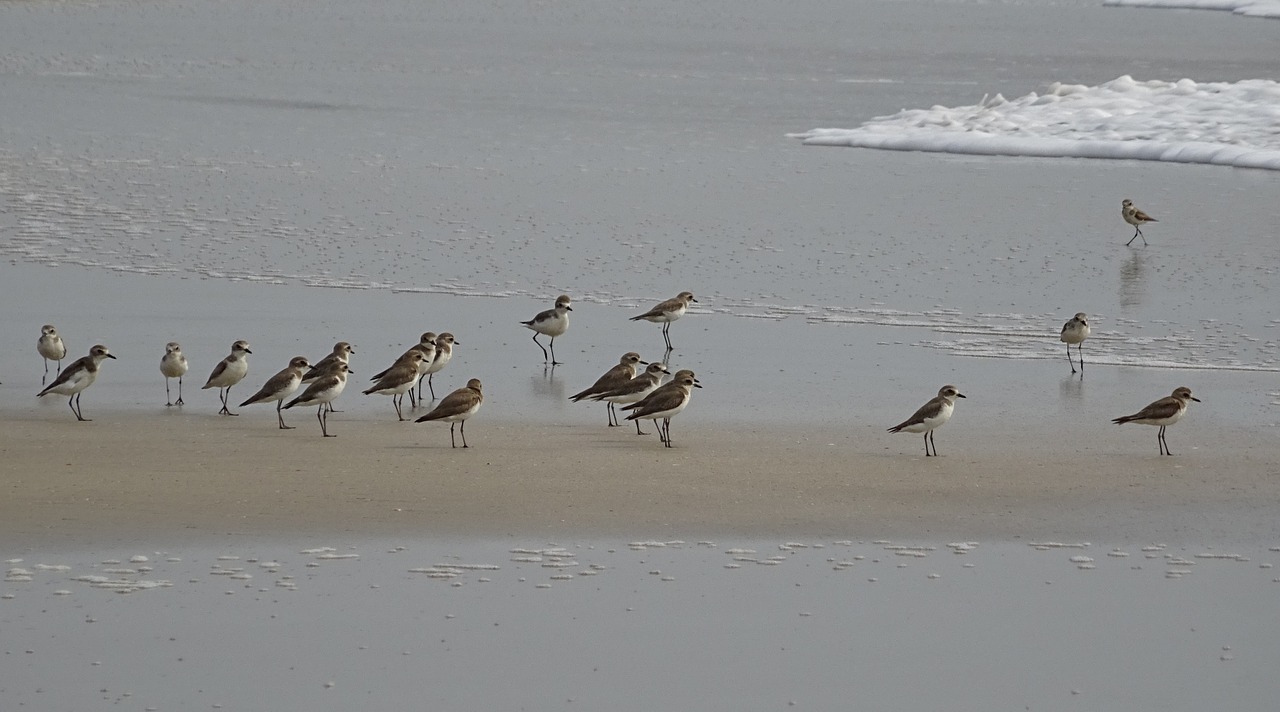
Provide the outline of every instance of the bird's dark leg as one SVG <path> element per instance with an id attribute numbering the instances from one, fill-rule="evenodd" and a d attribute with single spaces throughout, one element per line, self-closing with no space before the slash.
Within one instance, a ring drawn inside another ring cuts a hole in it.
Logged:
<path id="1" fill-rule="evenodd" d="M 77 396 L 80 394 L 74 394 L 69 399 L 69 406 L 76 417 L 78 421 L 85 421 L 81 413 L 77 408 Z"/>
<path id="2" fill-rule="evenodd" d="M 431 395 L 432 401 L 433 402 L 437 399 L 434 393 L 433 382 L 433 374 L 428 375 L 428 384 Z"/>
<path id="3" fill-rule="evenodd" d="M 640 424 L 640 420 L 637 419 L 633 421 L 635 423 L 638 436 L 639 435 L 648 435 L 641 430 Z"/>
<path id="4" fill-rule="evenodd" d="M 557 361 L 554 352 L 554 341 L 555 337 L 552 337 L 549 344 L 550 347 L 551 361 L 552 366 L 561 364 Z"/>
<path id="5" fill-rule="evenodd" d="M 454 429 L 456 425 L 456 422 L 451 423 L 450 434 L 451 432 L 451 448 L 456 448 L 456 444 L 454 436 Z"/>
<path id="6" fill-rule="evenodd" d="M 614 404 L 610 401 L 606 401 L 607 408 L 608 424 L 610 428 L 618 425 L 616 414 L 614 408 Z"/>
<path id="7" fill-rule="evenodd" d="M 283 420 L 282 411 L 283 403 L 283 399 L 277 400 L 277 411 L 278 423 L 279 429 L 293 429 L 293 426 L 287 426 Z"/>
<path id="8" fill-rule="evenodd" d="M 1083 365 L 1082 347 L 1082 343 L 1077 345 L 1077 353 L 1079 358 L 1080 364 L 1080 368 L 1081 374 L 1083 374 L 1084 364 Z"/>
<path id="9" fill-rule="evenodd" d="M 174 404 L 171 401 L 170 391 L 169 384 L 169 378 L 165 377 L 166 393 L 166 407 L 170 407 Z"/>
<path id="10" fill-rule="evenodd" d="M 404 421 L 400 399 L 404 396 L 401 394 L 397 395 L 393 394 L 392 402 L 397 414 L 399 421 Z"/>
<path id="11" fill-rule="evenodd" d="M 1166 437 L 1165 426 L 1161 426 L 1159 432 L 1159 436 L 1161 444 L 1162 443 L 1165 455 L 1172 456 L 1172 454 L 1168 447 Z"/>
<path id="12" fill-rule="evenodd" d="M 175 404 L 180 406 L 185 404 L 184 403 L 182 395 L 182 390 L 183 378 L 181 375 L 179 378 L 179 394 L 178 398 L 175 403 Z M 166 378 L 166 386 L 169 384 Z"/>
<path id="13" fill-rule="evenodd" d="M 463 448 L 469 448 L 465 438 L 465 419 L 461 423 L 459 430 L 464 443 Z"/>
<path id="14" fill-rule="evenodd" d="M 669 330 L 671 323 L 669 321 L 664 324 L 663 330 L 663 334 L 667 349 L 667 353 L 670 353 L 673 349 L 672 343 L 669 338 Z"/>
<path id="15" fill-rule="evenodd" d="M 544 364 L 549 364 L 550 360 L 551 362 L 553 358 L 547 355 L 547 349 L 538 339 L 538 332 L 534 332 L 534 343 L 538 344 L 538 348 L 542 348 L 540 349 L 543 350 L 543 360 Z"/>
<path id="16" fill-rule="evenodd" d="M 1073 375 L 1076 371 L 1076 370 L 1072 361 L 1070 357 L 1070 344 L 1067 344 L 1066 347 L 1069 365 L 1071 366 L 1072 371 Z"/>

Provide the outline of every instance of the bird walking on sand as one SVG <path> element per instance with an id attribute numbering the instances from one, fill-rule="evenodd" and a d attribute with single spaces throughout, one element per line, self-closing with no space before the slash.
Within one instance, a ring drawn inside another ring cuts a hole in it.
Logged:
<path id="1" fill-rule="evenodd" d="M 241 407 L 273 401 L 277 403 L 278 429 L 293 429 L 293 426 L 286 426 L 282 416 L 283 401 L 297 391 L 301 384 L 303 375 L 310 367 L 308 359 L 302 356 L 296 356 L 290 360 L 289 365 L 271 377 L 258 392 L 242 403 Z"/>
<path id="2" fill-rule="evenodd" d="M 463 441 L 463 448 L 469 448 L 465 436 L 465 421 L 476 413 L 483 402 L 482 385 L 479 379 L 471 378 L 466 386 L 449 394 L 430 412 L 418 418 L 415 422 L 422 422 L 439 420 L 450 423 L 451 447 L 456 447 L 454 436 L 454 427 L 461 423 L 459 430 Z"/>
<path id="3" fill-rule="evenodd" d="M 41 327 L 41 334 L 37 343 L 37 350 L 44 360 L 44 375 L 42 379 L 42 386 L 44 385 L 48 375 L 48 361 L 53 360 L 57 362 L 56 376 L 61 370 L 61 361 L 65 358 L 67 351 L 65 344 L 53 325 L 46 324 Z"/>
<path id="4" fill-rule="evenodd" d="M 610 368 L 606 373 L 601 376 L 588 388 L 570 397 L 571 401 L 578 402 L 586 398 L 612 390 L 621 386 L 633 379 L 636 375 L 637 364 L 646 364 L 637 352 L 629 352 L 621 356 L 619 363 Z M 618 425 L 613 401 L 606 401 L 607 409 L 608 425 L 612 427 Z"/>
<path id="5" fill-rule="evenodd" d="M 1194 397 L 1189 387 L 1179 387 L 1172 392 L 1171 396 L 1154 401 L 1135 414 L 1119 417 L 1112 420 L 1114 424 L 1135 423 L 1158 426 L 1157 438 L 1160 455 L 1173 455 L 1168 449 L 1165 433 L 1166 427 L 1175 424 L 1187 411 L 1190 401 L 1202 402 Z"/>
<path id="6" fill-rule="evenodd" d="M 526 327 L 534 332 L 533 341 L 543 350 L 545 362 L 551 365 L 559 365 L 555 358 L 554 349 L 554 342 L 555 338 L 564 334 L 569 326 L 569 319 L 568 312 L 572 310 L 570 297 L 566 295 L 560 295 L 555 302 L 554 308 L 538 313 L 532 320 L 519 322 Z M 549 335 L 550 356 L 547 351 L 538 340 L 538 335 Z"/>
<path id="7" fill-rule="evenodd" d="M 366 395 L 377 393 L 392 396 L 392 402 L 400 422 L 405 420 L 402 413 L 402 403 L 404 394 L 412 389 L 420 377 L 420 366 L 424 358 L 424 352 L 410 349 L 390 368 L 385 371 L 380 379 L 372 387 L 362 392 Z"/>
<path id="8" fill-rule="evenodd" d="M 417 351 L 423 355 L 418 367 L 419 371 L 415 384 L 420 386 L 420 381 L 427 371 L 435 357 L 437 334 L 429 331 L 422 334 L 418 343 L 411 347 L 403 353 L 393 362 L 392 366 L 371 376 L 370 381 L 375 382 L 381 379 L 389 371 L 408 357 L 410 352 Z M 412 387 L 407 392 L 410 398 L 411 407 L 416 407 L 416 398 Z"/>
<path id="9" fill-rule="evenodd" d="M 451 361 L 453 354 L 453 347 L 460 344 L 450 332 L 442 332 L 436 339 L 436 351 L 430 366 L 424 370 L 427 379 L 432 401 L 436 400 L 433 384 L 433 374 L 440 371 Z M 422 402 L 420 390 L 421 379 L 419 379 L 417 401 Z"/>
<path id="10" fill-rule="evenodd" d="M 345 388 L 348 378 L 349 369 L 346 363 L 338 362 L 332 366 L 328 373 L 317 378 L 309 385 L 302 395 L 294 399 L 283 407 L 287 409 L 299 405 L 305 406 L 318 405 L 317 418 L 320 423 L 323 437 L 337 437 L 327 432 L 327 406 L 341 394 Z"/>
<path id="11" fill-rule="evenodd" d="M 184 405 L 182 394 L 183 377 L 188 370 L 188 362 L 178 342 L 168 342 L 165 348 L 165 352 L 160 364 L 160 371 L 165 378 L 166 392 L 166 408 L 175 405 Z M 176 402 L 171 401 L 169 380 L 176 377 L 179 381 L 179 395 Z"/>
<path id="12" fill-rule="evenodd" d="M 228 400 L 230 388 L 239 383 L 247 374 L 248 370 L 247 355 L 252 353 L 247 341 L 237 340 L 232 345 L 231 353 L 217 364 L 202 389 L 218 388 L 222 406 L 218 414 L 234 416 L 239 415 L 229 411 Z"/>
<path id="13" fill-rule="evenodd" d="M 643 418 L 654 420 L 661 440 L 667 448 L 673 447 L 670 435 L 670 420 L 684 410 L 690 402 L 693 388 L 703 388 L 692 370 L 681 370 L 676 373 L 671 382 L 658 388 L 637 403 L 625 406 L 621 409 L 633 411 L 625 419 L 636 421 Z M 662 423 L 657 423 L 660 418 Z"/>
<path id="14" fill-rule="evenodd" d="M 933 440 L 933 431 L 946 423 L 952 415 L 956 398 L 967 398 L 952 385 L 945 385 L 939 391 L 937 396 L 918 409 L 911 417 L 899 424 L 888 429 L 892 433 L 903 432 L 924 434 L 926 450 L 926 457 L 930 456 L 929 447 L 933 441 L 933 456 L 937 456 L 936 444 Z"/>
<path id="15" fill-rule="evenodd" d="M 1081 343 L 1090 336 L 1091 331 L 1085 313 L 1076 313 L 1073 318 L 1064 324 L 1059 339 L 1066 344 L 1068 361 L 1074 375 L 1076 370 L 1070 356 L 1070 345 L 1077 344 L 1077 351 L 1080 361 L 1080 372 L 1083 373 L 1083 361 L 1081 349 Z"/>
<path id="16" fill-rule="evenodd" d="M 52 393 L 69 396 L 69 406 L 79 422 L 86 422 L 90 420 L 83 417 L 79 404 L 81 393 L 95 381 L 103 361 L 108 358 L 116 359 L 104 345 L 94 345 L 87 356 L 79 358 L 60 372 L 53 382 L 38 393 L 38 397 Z"/>
<path id="17" fill-rule="evenodd" d="M 1148 244 L 1140 228 L 1142 224 L 1158 221 L 1133 205 L 1131 199 L 1124 199 L 1122 202 L 1122 218 L 1129 224 L 1135 227 L 1135 234 L 1126 244 L 1128 247 L 1132 242 L 1134 238 L 1142 237 L 1144 246 Z"/>
<path id="18" fill-rule="evenodd" d="M 662 302 L 643 314 L 629 318 L 633 321 L 643 320 L 663 324 L 663 334 L 668 353 L 673 349 L 669 336 L 670 324 L 683 316 L 691 302 L 696 303 L 697 301 L 691 292 L 685 291 L 675 297 Z"/>
<path id="19" fill-rule="evenodd" d="M 591 400 L 604 401 L 612 406 L 633 404 L 642 400 L 660 386 L 663 376 L 669 373 L 664 363 L 655 361 L 648 364 L 644 372 L 616 388 L 588 396 Z M 635 420 L 637 435 L 647 435 L 641 429 L 639 420 Z M 616 410 L 613 417 L 616 423 Z"/>

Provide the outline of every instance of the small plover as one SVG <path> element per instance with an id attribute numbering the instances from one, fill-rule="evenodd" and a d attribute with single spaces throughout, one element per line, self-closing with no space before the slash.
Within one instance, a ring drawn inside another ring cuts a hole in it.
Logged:
<path id="1" fill-rule="evenodd" d="M 222 406 L 218 414 L 235 416 L 239 414 L 230 412 L 228 406 L 229 389 L 240 382 L 247 374 L 248 370 L 247 355 L 252 353 L 247 341 L 238 340 L 232 344 L 230 354 L 217 364 L 202 389 L 218 388 Z"/>
<path id="2" fill-rule="evenodd" d="M 160 364 L 160 371 L 165 378 L 167 407 L 175 405 L 184 405 L 182 394 L 183 377 L 188 370 L 188 362 L 178 342 L 168 342 L 165 348 L 165 352 Z M 179 382 L 179 395 L 176 402 L 171 401 L 169 382 L 173 378 L 177 378 Z"/>
<path id="3" fill-rule="evenodd" d="M 318 406 L 317 418 L 320 423 L 323 437 L 337 437 L 327 432 L 327 407 L 342 393 L 346 385 L 348 378 L 349 369 L 346 363 L 338 362 L 332 365 L 331 370 L 313 380 L 302 395 L 290 401 L 284 408 L 291 408 L 296 405 L 309 406 L 314 405 Z"/>
<path id="4" fill-rule="evenodd" d="M 1135 227 L 1135 234 L 1126 244 L 1128 247 L 1132 242 L 1134 238 L 1142 237 L 1145 246 L 1147 242 L 1140 228 L 1142 224 L 1159 221 L 1134 206 L 1130 199 L 1124 199 L 1122 202 L 1122 217 L 1128 224 Z"/>
<path id="5" fill-rule="evenodd" d="M 44 360 L 44 375 L 42 379 L 42 385 L 44 385 L 48 375 L 48 361 L 53 360 L 57 362 L 56 376 L 61 370 L 61 361 L 65 358 L 67 351 L 65 344 L 53 325 L 42 325 L 41 334 L 37 343 L 37 350 Z"/>
<path id="6" fill-rule="evenodd" d="M 615 388 L 589 396 L 590 400 L 604 401 L 612 405 L 626 405 L 639 402 L 660 386 L 664 375 L 669 373 L 664 363 L 655 361 L 649 363 L 643 373 Z M 637 434 L 642 435 L 648 434 L 641 430 L 639 420 L 635 420 Z"/>
<path id="7" fill-rule="evenodd" d="M 274 401 L 277 403 L 278 429 L 293 429 L 293 426 L 286 426 L 282 416 L 283 401 L 297 391 L 301 384 L 304 373 L 311 367 L 307 357 L 297 356 L 290 360 L 289 365 L 271 377 L 257 393 L 242 403 L 241 407 Z"/>
<path id="8" fill-rule="evenodd" d="M 425 332 L 420 336 L 420 341 L 398 357 L 391 367 L 373 375 L 369 380 L 375 382 L 382 378 L 389 370 L 399 364 L 403 359 L 407 358 L 410 352 L 417 351 L 424 356 L 419 363 L 419 375 L 415 383 L 420 387 L 421 378 L 426 375 L 427 371 L 434 359 L 436 351 L 436 343 L 437 335 L 433 332 Z M 408 392 L 410 399 L 411 407 L 416 407 L 416 397 L 412 388 Z"/>
<path id="9" fill-rule="evenodd" d="M 674 376 L 672 382 L 659 387 L 639 402 L 629 405 L 623 406 L 622 410 L 632 410 L 626 419 L 636 421 L 640 419 L 651 419 L 657 424 L 659 435 L 666 448 L 673 447 L 670 434 L 670 420 L 686 408 L 691 398 L 692 389 L 702 387 L 692 370 L 679 370 Z M 656 423 L 660 418 L 662 423 Z"/>
<path id="10" fill-rule="evenodd" d="M 95 345 L 90 349 L 89 354 L 76 360 L 60 372 L 53 382 L 39 392 L 37 397 L 52 393 L 69 396 L 69 406 L 78 421 L 89 421 L 82 414 L 79 404 L 81 393 L 95 381 L 102 362 L 107 358 L 116 359 L 104 345 Z"/>
<path id="11" fill-rule="evenodd" d="M 554 352 L 554 342 L 555 338 L 565 333 L 569 325 L 569 317 L 568 312 L 572 310 L 570 296 L 561 294 L 556 300 L 553 309 L 540 312 L 532 320 L 519 322 L 526 327 L 535 332 L 533 336 L 534 341 L 544 353 L 544 361 L 552 365 L 558 365 Z M 540 335 L 548 335 L 550 339 L 550 355 L 548 356 L 547 349 L 536 339 Z"/>
<path id="12" fill-rule="evenodd" d="M 911 417 L 899 424 L 888 429 L 888 432 L 924 433 L 926 456 L 930 456 L 929 447 L 933 441 L 933 456 L 937 456 L 936 444 L 933 440 L 933 431 L 946 423 L 952 415 L 956 398 L 967 398 L 959 392 L 954 385 L 945 385 L 939 391 L 937 396 L 918 409 Z"/>
<path id="13" fill-rule="evenodd" d="M 586 398 L 619 388 L 636 377 L 637 364 L 646 364 L 637 352 L 628 352 L 621 357 L 619 362 L 596 380 L 594 384 L 582 391 L 570 397 L 571 401 L 578 402 Z M 612 427 L 618 424 L 613 402 L 607 401 L 607 408 L 608 425 Z"/>
<path id="14" fill-rule="evenodd" d="M 697 301 L 691 292 L 685 291 L 675 297 L 662 302 L 643 314 L 629 318 L 633 321 L 643 320 L 663 324 L 663 333 L 668 353 L 673 349 L 669 336 L 669 330 L 671 323 L 679 319 L 687 310 L 689 303 Z"/>
<path id="15" fill-rule="evenodd" d="M 1080 372 L 1083 373 L 1082 342 L 1090 336 L 1091 331 L 1085 313 L 1076 313 L 1073 318 L 1064 324 L 1060 336 L 1060 341 L 1066 343 L 1068 361 L 1073 373 L 1077 372 L 1071 360 L 1070 353 L 1070 345 L 1077 344 L 1077 351 L 1080 361 Z"/>
<path id="16" fill-rule="evenodd" d="M 402 413 L 402 402 L 404 394 L 412 389 L 420 377 L 420 368 L 425 356 L 422 351 L 410 349 L 391 368 L 387 369 L 375 384 L 367 390 L 362 392 L 366 395 L 377 393 L 392 396 L 392 402 L 400 422 L 405 420 Z"/>
<path id="17" fill-rule="evenodd" d="M 453 347 L 460 344 L 450 332 L 443 332 L 436 339 L 436 351 L 430 367 L 424 370 L 433 402 L 436 398 L 432 381 L 434 373 L 441 371 L 450 361 L 453 355 Z M 419 381 L 418 402 L 422 401 L 420 390 L 420 379 Z"/>
<path id="18" fill-rule="evenodd" d="M 482 385 L 480 380 L 474 378 L 469 380 L 466 386 L 449 394 L 430 412 L 418 418 L 415 422 L 422 422 L 438 420 L 451 423 L 451 447 L 456 447 L 454 436 L 454 428 L 458 423 L 462 423 L 460 431 L 463 441 L 463 448 L 469 447 L 465 438 L 465 421 L 477 412 L 483 402 Z"/>
<path id="19" fill-rule="evenodd" d="M 1168 449 L 1165 433 L 1166 427 L 1175 424 L 1187 411 L 1190 401 L 1202 402 L 1194 397 L 1189 387 L 1179 387 L 1172 392 L 1171 396 L 1154 401 L 1135 414 L 1118 417 L 1111 421 L 1117 425 L 1131 422 L 1159 427 L 1157 435 L 1159 451 L 1163 455 L 1173 455 Z"/>
<path id="20" fill-rule="evenodd" d="M 308 384 L 325 374 L 329 373 L 329 369 L 336 363 L 349 364 L 350 357 L 354 350 L 348 342 L 340 341 L 334 344 L 333 351 L 314 363 L 311 367 L 303 376 L 302 383 Z"/>

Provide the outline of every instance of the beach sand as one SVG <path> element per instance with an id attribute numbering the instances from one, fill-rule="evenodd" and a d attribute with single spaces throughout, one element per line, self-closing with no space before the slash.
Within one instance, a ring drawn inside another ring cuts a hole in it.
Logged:
<path id="1" fill-rule="evenodd" d="M 0 454 L 7 468 L 0 536 L 8 545 L 58 549 L 152 541 L 215 541 L 282 535 L 473 537 L 537 536 L 664 537 L 724 536 L 931 537 L 964 540 L 1072 539 L 1272 542 L 1280 537 L 1280 489 L 1274 444 L 1225 433 L 1196 435 L 1213 446 L 1193 448 L 1170 429 L 1174 458 L 1155 455 L 1154 428 L 1131 428 L 1127 452 L 1084 451 L 1068 458 L 988 437 L 961 440 L 938 431 L 942 457 L 925 459 L 919 436 L 883 436 L 867 441 L 837 429 L 673 424 L 673 450 L 623 427 L 513 423 L 477 416 L 468 422 L 470 449 L 451 449 L 445 425 L 329 417 L 336 438 L 320 439 L 313 411 L 289 412 L 295 431 L 278 431 L 270 414 L 249 411 L 238 418 L 168 412 L 158 415 L 99 412 L 95 421 L 0 418 L 6 436 Z"/>

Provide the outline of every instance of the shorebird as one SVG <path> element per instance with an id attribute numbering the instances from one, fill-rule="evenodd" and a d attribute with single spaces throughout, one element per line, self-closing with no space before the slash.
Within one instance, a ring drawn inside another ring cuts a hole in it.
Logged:
<path id="1" fill-rule="evenodd" d="M 305 406 L 318 405 L 317 418 L 320 423 L 323 437 L 337 437 L 327 432 L 327 415 L 326 406 L 330 405 L 342 392 L 346 386 L 349 369 L 346 363 L 339 362 L 333 365 L 330 372 L 315 379 L 299 397 L 295 398 L 283 407 L 287 409 L 299 405 Z"/>
<path id="2" fill-rule="evenodd" d="M 302 383 L 308 384 L 328 373 L 330 368 L 336 363 L 349 364 L 350 357 L 354 350 L 348 342 L 340 341 L 334 344 L 333 351 L 314 363 L 311 367 L 302 377 Z"/>
<path id="3" fill-rule="evenodd" d="M 621 356 L 619 363 L 611 368 L 596 380 L 594 384 L 582 391 L 570 397 L 571 401 L 578 402 L 585 398 L 606 392 L 621 387 L 636 377 L 637 364 L 646 364 L 637 352 L 629 352 Z M 608 425 L 612 427 L 618 424 L 613 402 L 607 401 L 607 409 Z"/>
<path id="4" fill-rule="evenodd" d="M 392 396 L 392 402 L 400 422 L 405 420 L 402 413 L 402 402 L 404 394 L 412 389 L 420 377 L 420 367 L 424 358 L 424 353 L 410 348 L 391 368 L 387 369 L 375 384 L 367 390 L 362 392 L 366 395 L 376 393 Z"/>
<path id="5" fill-rule="evenodd" d="M 588 396 L 592 400 L 605 401 L 612 405 L 626 405 L 639 402 L 658 388 L 664 375 L 669 373 L 664 363 L 654 361 L 649 363 L 645 371 L 636 377 L 614 389 Z M 641 429 L 639 420 L 635 420 L 637 434 L 646 435 Z"/>
<path id="6" fill-rule="evenodd" d="M 242 407 L 254 404 L 275 401 L 277 405 L 278 429 L 293 429 L 293 426 L 287 426 L 283 420 L 282 409 L 284 400 L 297 391 L 301 384 L 303 375 L 310 367 L 308 359 L 302 356 L 296 356 L 290 360 L 289 365 L 271 377 L 256 394 L 240 404 Z"/>
<path id="7" fill-rule="evenodd" d="M 48 373 L 48 360 L 55 360 L 57 364 L 55 375 L 61 371 L 61 361 L 65 358 L 67 351 L 65 344 L 53 325 L 42 325 L 41 334 L 37 343 L 37 350 L 44 360 L 44 375 L 41 380 L 44 386 Z"/>
<path id="8" fill-rule="evenodd" d="M 443 332 L 436 339 L 436 351 L 430 367 L 424 370 L 433 402 L 436 398 L 432 381 L 434 373 L 441 371 L 451 360 L 454 346 L 459 344 L 451 333 Z M 420 390 L 420 380 L 419 378 L 418 391 L 418 402 L 422 401 Z"/>
<path id="9" fill-rule="evenodd" d="M 451 423 L 450 431 L 451 435 L 451 447 L 457 447 L 454 438 L 454 428 L 458 423 L 462 423 L 460 430 L 463 441 L 463 448 L 469 448 L 465 438 L 465 421 L 477 412 L 483 402 L 482 385 L 480 380 L 474 378 L 469 380 L 466 386 L 449 394 L 430 412 L 418 418 L 415 422 L 422 422 L 438 420 Z"/>
<path id="10" fill-rule="evenodd" d="M 1070 345 L 1077 344 L 1077 351 L 1080 361 L 1080 371 L 1083 372 L 1083 361 L 1081 349 L 1081 343 L 1090 336 L 1091 331 L 1087 321 L 1087 315 L 1083 313 L 1076 313 L 1074 317 L 1063 325 L 1059 340 L 1066 344 L 1068 361 L 1074 374 L 1076 370 L 1070 358 Z"/>
<path id="11" fill-rule="evenodd" d="M 669 338 L 669 330 L 671 323 L 679 319 L 685 313 L 690 302 L 697 302 L 692 292 L 684 291 L 675 297 L 660 303 L 646 313 L 630 318 L 631 321 L 645 320 L 650 322 L 663 324 L 663 334 L 669 353 L 673 348 Z"/>
<path id="12" fill-rule="evenodd" d="M 572 311 L 570 296 L 561 294 L 556 300 L 554 308 L 538 313 L 532 320 L 519 322 L 526 327 L 535 332 L 532 339 L 544 351 L 544 359 L 551 365 L 558 365 L 554 353 L 554 341 L 556 337 L 564 334 L 569 325 L 568 311 Z M 547 353 L 547 349 L 536 339 L 540 335 L 549 335 L 550 339 L 550 357 Z"/>
<path id="13" fill-rule="evenodd" d="M 420 386 L 421 378 L 425 375 L 435 356 L 437 335 L 429 331 L 422 334 L 419 342 L 401 354 L 389 368 L 375 374 L 369 380 L 376 382 L 408 356 L 410 352 L 416 351 L 424 355 L 418 366 L 418 376 L 414 382 Z M 410 398 L 411 407 L 416 407 L 416 399 L 413 388 L 407 391 Z"/>
<path id="14" fill-rule="evenodd" d="M 184 405 L 182 390 L 183 377 L 188 370 L 188 362 L 178 342 L 168 342 L 165 348 L 165 352 L 160 364 L 160 371 L 165 378 L 167 407 L 174 405 Z M 169 382 L 173 378 L 177 378 L 179 382 L 179 395 L 176 403 L 171 401 Z"/>
<path id="15" fill-rule="evenodd" d="M 911 417 L 899 424 L 888 429 L 888 432 L 924 433 L 926 456 L 930 456 L 929 446 L 933 439 L 933 431 L 946 423 L 953 413 L 955 398 L 966 398 L 953 385 L 945 385 L 939 391 L 937 396 L 918 409 Z M 936 444 L 934 441 L 932 455 L 937 457 Z"/>
<path id="16" fill-rule="evenodd" d="M 633 411 L 626 419 L 636 421 L 643 418 L 653 419 L 656 425 L 659 418 L 663 421 L 657 426 L 660 437 L 666 448 L 673 447 L 670 435 L 670 420 L 686 408 L 691 398 L 692 389 L 702 387 L 691 370 L 680 370 L 674 376 L 672 382 L 660 387 L 638 402 L 622 408 Z"/>
<path id="17" fill-rule="evenodd" d="M 1173 455 L 1168 449 L 1165 433 L 1166 427 L 1175 424 L 1187 411 L 1190 401 L 1202 402 L 1193 396 L 1188 387 L 1179 387 L 1172 392 L 1171 396 L 1153 402 L 1135 414 L 1119 417 L 1112 420 L 1116 425 L 1132 422 L 1160 427 L 1157 434 L 1158 446 L 1162 455 Z"/>
<path id="18" fill-rule="evenodd" d="M 69 396 L 69 406 L 79 421 L 86 422 L 90 419 L 84 418 L 79 406 L 80 394 L 95 381 L 102 362 L 107 358 L 116 359 L 104 345 L 94 345 L 87 356 L 79 358 L 60 372 L 53 382 L 38 393 L 38 397 L 51 393 Z"/>
<path id="19" fill-rule="evenodd" d="M 229 389 L 239 383 L 246 375 L 248 370 L 247 355 L 252 353 L 246 340 L 237 340 L 232 345 L 232 350 L 230 354 L 217 364 L 206 383 L 201 389 L 218 388 L 222 406 L 219 413 L 232 416 L 239 415 L 229 411 L 228 404 Z"/>
<path id="20" fill-rule="evenodd" d="M 1147 242 L 1140 229 L 1141 225 L 1150 222 L 1159 222 L 1141 210 L 1135 207 L 1130 199 L 1124 199 L 1122 202 L 1122 218 L 1129 224 L 1135 227 L 1135 234 L 1125 245 L 1129 246 L 1133 240 L 1141 236 L 1145 246 Z"/>

